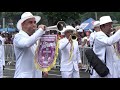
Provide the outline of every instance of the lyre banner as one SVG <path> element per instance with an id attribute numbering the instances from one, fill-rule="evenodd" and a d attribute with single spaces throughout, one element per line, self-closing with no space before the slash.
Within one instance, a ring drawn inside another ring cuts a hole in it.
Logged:
<path id="1" fill-rule="evenodd" d="M 120 59 L 120 41 L 114 44 L 116 54 L 119 59 Z"/>
<path id="2" fill-rule="evenodd" d="M 36 50 L 35 57 L 35 61 L 34 59 L 36 68 L 42 70 L 43 72 L 47 72 L 53 68 L 56 63 L 56 60 L 58 56 L 58 40 L 57 35 L 43 35 L 40 39 Z"/>

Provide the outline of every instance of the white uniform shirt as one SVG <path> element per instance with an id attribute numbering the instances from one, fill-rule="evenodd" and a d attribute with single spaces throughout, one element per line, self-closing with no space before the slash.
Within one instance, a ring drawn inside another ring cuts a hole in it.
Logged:
<path id="1" fill-rule="evenodd" d="M 42 30 L 37 30 L 34 34 L 30 36 L 25 32 L 21 30 L 18 34 L 16 34 L 13 42 L 14 46 L 15 55 L 16 59 L 16 64 L 15 68 L 16 68 L 14 77 L 17 78 L 36 78 L 40 77 L 41 78 L 42 76 L 42 72 L 40 71 L 37 72 L 36 68 L 35 70 L 34 61 L 35 48 L 36 50 L 35 45 L 35 44 L 39 37 L 43 35 L 45 32 Z M 34 74 L 38 73 L 38 75 L 37 76 Z"/>
<path id="2" fill-rule="evenodd" d="M 112 78 L 116 78 L 116 74 L 117 72 L 116 71 L 118 70 L 115 70 L 116 66 L 114 65 L 116 58 L 112 55 L 114 55 L 114 49 L 113 44 L 118 41 L 120 40 L 120 29 L 119 31 L 115 33 L 115 34 L 110 37 L 109 37 L 104 33 L 101 31 L 96 34 L 95 40 L 94 44 L 93 49 L 96 55 L 100 58 L 102 62 L 105 62 L 105 50 L 106 52 L 106 64 L 110 71 L 110 75 L 109 73 L 106 77 Z M 92 76 L 95 78 L 97 78 L 100 76 L 94 71 Z"/>
<path id="3" fill-rule="evenodd" d="M 79 71 L 78 64 L 79 63 L 81 63 L 81 58 L 79 49 L 78 44 L 79 43 L 75 40 L 73 40 L 74 49 L 73 52 L 73 56 L 70 62 L 69 60 L 70 54 L 70 50 L 71 44 L 69 43 L 65 48 L 65 45 L 69 42 L 67 38 L 64 38 L 60 40 L 59 43 L 59 48 L 61 51 L 61 59 L 60 68 L 61 66 L 60 71 L 69 71 L 73 70 L 73 68 L 77 71 Z"/>

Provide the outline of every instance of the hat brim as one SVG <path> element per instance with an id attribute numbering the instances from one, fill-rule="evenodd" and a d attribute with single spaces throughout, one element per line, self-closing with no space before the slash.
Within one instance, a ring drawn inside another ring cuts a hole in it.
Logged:
<path id="1" fill-rule="evenodd" d="M 41 19 L 41 17 L 39 16 L 29 16 L 31 17 L 24 18 L 19 20 L 17 24 L 17 28 L 18 30 L 22 30 L 22 28 L 21 24 L 26 20 L 31 18 L 35 18 L 37 24 Z"/>
<path id="2" fill-rule="evenodd" d="M 96 27 L 100 27 L 100 25 L 96 25 L 91 28 L 94 29 Z"/>
<path id="3" fill-rule="evenodd" d="M 100 24 L 101 25 L 103 25 L 109 23 L 113 23 L 113 21 L 109 21 L 111 22 L 108 22 Z"/>
<path id="4" fill-rule="evenodd" d="M 64 32 L 71 31 L 75 32 L 75 29 L 67 29 L 63 31 L 64 35 L 66 33 Z"/>

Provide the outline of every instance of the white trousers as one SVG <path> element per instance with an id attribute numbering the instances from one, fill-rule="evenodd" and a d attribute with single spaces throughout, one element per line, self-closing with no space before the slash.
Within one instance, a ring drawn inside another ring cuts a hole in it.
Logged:
<path id="1" fill-rule="evenodd" d="M 3 67 L 4 66 L 0 65 L 0 78 L 3 78 Z"/>
<path id="2" fill-rule="evenodd" d="M 38 70 L 34 70 L 30 72 L 25 72 L 19 73 L 17 76 L 15 73 L 14 78 L 42 78 L 42 71 Z"/>
<path id="3" fill-rule="evenodd" d="M 35 69 L 33 78 L 42 78 L 42 71 L 38 70 L 36 70 Z"/>
<path id="4" fill-rule="evenodd" d="M 79 71 L 73 70 L 71 71 L 61 71 L 62 78 L 80 78 L 80 74 Z"/>

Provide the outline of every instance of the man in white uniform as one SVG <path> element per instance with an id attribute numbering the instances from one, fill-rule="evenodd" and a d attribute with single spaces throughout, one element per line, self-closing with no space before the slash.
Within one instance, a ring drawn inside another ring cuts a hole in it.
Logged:
<path id="1" fill-rule="evenodd" d="M 3 78 L 3 70 L 5 66 L 5 56 L 4 47 L 4 43 L 5 39 L 0 35 L 0 78 Z"/>
<path id="2" fill-rule="evenodd" d="M 2 39 L 1 37 L 2 43 L 3 50 L 2 48 L 3 52 L 3 58 L 2 56 L 3 60 L 3 62 L 2 60 L 3 64 L 3 71 L 5 67 L 5 48 L 4 47 L 6 39 L 2 36 L 4 35 L 1 35 Z"/>
<path id="3" fill-rule="evenodd" d="M 114 50 L 113 45 L 114 43 L 120 40 L 120 30 L 119 30 L 113 35 L 109 37 L 109 36 L 112 31 L 112 21 L 110 17 L 111 16 L 102 16 L 100 19 L 100 25 L 101 31 L 97 32 L 95 38 L 94 44 L 93 46 L 93 50 L 100 60 L 105 63 L 105 52 L 106 54 L 106 65 L 109 69 L 110 73 L 106 76 L 104 77 L 107 78 L 116 78 L 117 76 L 117 72 L 115 64 L 114 64 L 116 59 L 115 59 L 113 55 L 114 55 L 114 51 L 112 50 Z M 93 71 L 93 75 L 91 75 L 91 78 L 100 78 L 100 77 L 94 69 Z"/>
<path id="4" fill-rule="evenodd" d="M 95 39 L 96 32 L 100 31 L 100 22 L 99 21 L 95 21 L 93 24 L 93 28 L 94 32 L 93 31 L 90 35 L 89 41 L 90 39 L 90 47 L 92 47 L 94 42 L 94 37 Z"/>
<path id="5" fill-rule="evenodd" d="M 45 33 L 45 25 L 39 25 L 38 27 L 38 31 L 37 28 L 37 23 L 40 21 L 41 17 L 39 16 L 33 16 L 32 13 L 28 12 L 26 12 L 21 15 L 21 19 L 18 21 L 17 26 L 17 27 L 19 31 L 19 33 L 15 35 L 13 42 L 14 46 L 15 55 L 16 59 L 16 62 L 14 78 L 42 78 L 42 71 L 38 70 L 37 71 L 34 65 L 34 58 L 36 47 L 36 42 L 39 38 L 40 37 Z"/>
<path id="6" fill-rule="evenodd" d="M 65 37 L 66 38 L 61 39 L 59 42 L 59 48 L 61 51 L 61 58 L 60 69 L 62 76 L 62 78 L 80 78 L 79 69 L 80 68 L 82 67 L 81 61 L 80 50 L 79 52 L 78 42 L 76 40 L 72 40 L 71 37 L 71 33 L 72 35 L 73 31 L 76 31 L 74 30 L 76 29 L 71 26 L 65 26 L 67 27 L 63 29 L 62 33 L 64 33 Z"/>

